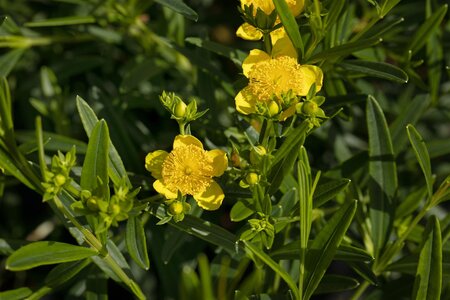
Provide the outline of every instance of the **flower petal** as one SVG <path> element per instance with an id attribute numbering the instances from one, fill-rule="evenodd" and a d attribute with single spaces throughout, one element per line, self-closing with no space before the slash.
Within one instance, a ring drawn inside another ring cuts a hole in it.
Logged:
<path id="1" fill-rule="evenodd" d="M 305 84 L 304 89 L 304 93 L 300 94 L 303 96 L 306 96 L 312 84 L 315 83 L 316 85 L 316 92 L 320 91 L 322 87 L 323 77 L 323 73 L 321 69 L 319 67 L 311 65 L 303 65 L 299 67 L 299 72 L 301 72 L 303 77 L 303 80 Z"/>
<path id="2" fill-rule="evenodd" d="M 159 179 L 161 178 L 161 175 L 162 165 L 164 161 L 168 154 L 166 151 L 160 150 L 159 150 L 152 152 L 148 153 L 145 159 L 145 168 L 151 173 L 154 178 Z"/>
<path id="3" fill-rule="evenodd" d="M 210 184 L 204 192 L 200 194 L 194 195 L 194 198 L 197 202 L 199 206 L 206 210 L 215 210 L 219 208 L 225 196 L 222 189 L 219 184 L 212 180 Z"/>
<path id="4" fill-rule="evenodd" d="M 182 146 L 194 145 L 200 147 L 202 150 L 203 148 L 203 144 L 195 137 L 191 135 L 177 135 L 174 140 L 173 147 L 174 149 L 179 147 Z"/>
<path id="5" fill-rule="evenodd" d="M 297 52 L 289 37 L 285 31 L 284 28 L 279 28 L 281 29 L 276 30 L 271 33 L 272 42 L 273 44 L 272 53 L 272 57 L 287 56 L 295 58 L 299 57 L 298 56 Z"/>
<path id="6" fill-rule="evenodd" d="M 239 92 L 236 96 L 235 99 L 235 103 L 237 111 L 245 115 L 251 114 L 255 112 L 256 101 L 255 100 L 248 91 L 249 90 L 245 88 Z"/>
<path id="7" fill-rule="evenodd" d="M 248 77 L 250 71 L 254 65 L 255 64 L 272 58 L 265 52 L 261 50 L 257 49 L 252 49 L 246 59 L 243 62 L 242 66 L 244 75 Z"/>
<path id="8" fill-rule="evenodd" d="M 296 0 L 295 3 L 296 4 L 289 4 L 289 7 L 294 17 L 298 16 L 300 14 L 304 7 L 304 0 Z"/>
<path id="9" fill-rule="evenodd" d="M 153 184 L 153 188 L 159 193 L 163 195 L 168 199 L 176 199 L 177 197 L 177 193 L 175 193 L 166 188 L 166 187 L 162 182 L 161 180 L 156 180 Z"/>
<path id="10" fill-rule="evenodd" d="M 225 151 L 218 149 L 213 149 L 215 150 L 208 151 L 206 155 L 212 160 L 212 164 L 213 170 L 211 175 L 217 177 L 222 175 L 227 168 L 228 166 L 228 160 Z"/>
<path id="11" fill-rule="evenodd" d="M 241 38 L 246 40 L 257 41 L 261 39 L 263 35 L 262 34 L 257 28 L 247 23 L 243 23 L 238 29 L 236 32 L 236 35 Z"/>

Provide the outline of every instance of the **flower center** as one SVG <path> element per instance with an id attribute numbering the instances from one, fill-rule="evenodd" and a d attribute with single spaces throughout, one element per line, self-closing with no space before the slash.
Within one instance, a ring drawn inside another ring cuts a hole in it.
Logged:
<path id="1" fill-rule="evenodd" d="M 261 102 L 266 102 L 270 100 L 272 96 L 276 96 L 280 100 L 282 95 L 288 93 L 291 89 L 295 94 L 299 94 L 298 87 L 301 86 L 303 80 L 302 75 L 299 71 L 300 66 L 294 57 L 282 56 L 256 63 L 249 72 L 249 84 L 248 86 L 252 94 Z"/>
<path id="2" fill-rule="evenodd" d="M 201 193 L 208 187 L 212 179 L 212 161 L 206 154 L 207 152 L 199 147 L 194 145 L 188 145 L 186 146 L 180 146 L 172 150 L 163 163 L 162 168 L 162 178 L 164 183 L 169 190 L 175 193 L 179 190 L 183 195 L 188 194 L 193 195 Z"/>

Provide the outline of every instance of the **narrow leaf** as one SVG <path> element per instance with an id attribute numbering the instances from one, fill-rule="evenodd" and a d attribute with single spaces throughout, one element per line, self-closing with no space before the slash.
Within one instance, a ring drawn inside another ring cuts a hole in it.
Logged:
<path id="1" fill-rule="evenodd" d="M 313 204 L 315 208 L 319 207 L 328 201 L 334 198 L 339 193 L 347 188 L 351 181 L 352 180 L 344 178 L 337 180 L 333 180 L 317 186 L 314 192 L 313 199 Z"/>
<path id="2" fill-rule="evenodd" d="M 109 191 L 108 182 L 108 157 L 109 135 L 109 131 L 105 121 L 103 120 L 97 122 L 92 131 L 89 141 L 87 151 L 83 165 L 81 176 L 80 185 L 82 189 L 93 191 L 98 187 L 98 179 L 101 180 L 102 195 L 106 195 Z"/>
<path id="3" fill-rule="evenodd" d="M 114 184 L 119 186 L 124 178 L 127 185 L 131 188 L 131 184 L 128 177 L 126 170 L 122 161 L 117 151 L 114 146 L 110 140 L 109 149 L 109 158 L 108 165 L 109 163 L 108 172 L 110 177 Z M 93 129 L 95 125 L 98 121 L 97 117 L 92 109 L 81 97 L 77 96 L 77 108 L 85 130 L 87 135 L 90 136 Z"/>
<path id="4" fill-rule="evenodd" d="M 419 133 L 414 127 L 413 125 L 409 124 L 406 126 L 408 137 L 412 146 L 417 159 L 424 175 L 426 181 L 428 194 L 431 199 L 433 192 L 433 181 L 432 176 L 430 159 L 426 144 Z"/>
<path id="5" fill-rule="evenodd" d="M 149 268 L 149 260 L 148 256 L 146 238 L 144 228 L 142 223 L 137 216 L 132 216 L 127 220 L 126 233 L 126 243 L 128 251 L 133 260 L 141 267 L 146 270 L 150 269 Z"/>
<path id="6" fill-rule="evenodd" d="M 181 14 L 187 18 L 196 21 L 198 20 L 198 15 L 193 9 L 188 6 L 181 0 L 155 0 L 155 3 L 156 2 L 171 9 L 176 12 Z"/>
<path id="7" fill-rule="evenodd" d="M 1 291 L 0 294 L 0 299 L 9 300 L 20 300 L 25 299 L 30 295 L 32 294 L 32 290 L 26 287 L 21 287 L 23 288 L 18 288 L 13 290 Z"/>
<path id="8" fill-rule="evenodd" d="M 43 27 L 64 26 L 71 25 L 88 24 L 95 23 L 96 21 L 94 17 L 90 16 L 71 16 L 67 17 L 57 18 L 42 20 L 43 21 L 28 22 L 24 24 L 24 26 L 29 27 Z"/>
<path id="9" fill-rule="evenodd" d="M 436 216 L 432 216 L 427 226 L 424 236 L 424 243 L 421 250 L 416 275 L 412 297 L 412 299 L 423 300 L 431 300 L 440 299 L 442 280 L 442 240 L 440 226 L 439 222 Z"/>
<path id="10" fill-rule="evenodd" d="M 18 179 L 21 182 L 31 189 L 35 191 L 35 187 L 16 166 L 12 160 L 6 152 L 0 147 L 0 169 L 1 169 L 5 170 L 7 175 L 11 175 Z"/>
<path id="11" fill-rule="evenodd" d="M 306 259 L 306 267 L 307 275 L 305 283 L 304 296 L 308 300 L 317 288 L 326 270 L 333 259 L 336 252 L 351 222 L 356 211 L 357 200 L 346 203 L 341 209 L 337 211 L 321 230 L 312 243 L 308 248 Z"/>
<path id="12" fill-rule="evenodd" d="M 13 253 L 6 261 L 6 268 L 13 271 L 19 271 L 26 270 L 43 265 L 55 264 L 74 261 L 90 257 L 98 253 L 94 249 L 57 242 L 41 241 L 39 242 L 35 242 L 22 247 Z"/>
<path id="13" fill-rule="evenodd" d="M 248 54 L 245 52 L 240 50 L 225 46 L 221 44 L 206 40 L 194 37 L 187 37 L 185 41 L 196 46 L 207 50 L 227 58 L 229 59 L 238 66 L 241 67 L 244 60 Z"/>
<path id="14" fill-rule="evenodd" d="M 381 108 L 377 102 L 373 97 L 369 96 L 366 109 L 369 140 L 369 170 L 370 180 L 369 184 L 370 204 L 370 219 L 372 227 L 372 236 L 375 248 L 375 257 L 377 257 L 387 240 L 392 225 L 394 209 L 393 200 L 397 187 L 397 180 L 396 167 L 391 139 L 385 118 Z"/>
<path id="15" fill-rule="evenodd" d="M 314 294 L 319 294 L 334 293 L 354 289 L 359 286 L 359 282 L 355 279 L 347 276 L 337 275 L 325 275 L 322 279 L 317 288 Z"/>
<path id="16" fill-rule="evenodd" d="M 83 259 L 85 260 L 80 260 L 72 262 L 66 263 L 61 264 L 52 269 L 48 274 L 45 279 L 45 285 L 54 288 L 60 286 L 68 281 L 78 274 L 82 270 L 92 262 L 90 259 Z"/>
<path id="17" fill-rule="evenodd" d="M 300 33 L 298 25 L 287 4 L 285 0 L 273 0 L 276 9 L 282 23 L 287 33 L 298 53 L 300 57 L 304 57 L 304 45 Z"/>
<path id="18" fill-rule="evenodd" d="M 290 153 L 292 149 L 297 148 L 303 144 L 309 124 L 308 122 L 303 122 L 300 126 L 294 129 L 288 136 L 276 152 L 273 160 L 272 161 L 272 166 L 275 166 Z"/>
<path id="19" fill-rule="evenodd" d="M 409 56 L 408 52 L 411 51 L 412 56 L 419 51 L 425 44 L 428 40 L 431 35 L 441 23 L 447 11 L 448 5 L 444 4 L 438 9 L 428 18 L 426 20 L 416 31 L 414 35 L 406 49 L 405 56 Z"/>
<path id="20" fill-rule="evenodd" d="M 16 64 L 25 52 L 25 49 L 22 49 L 18 48 L 20 49 L 15 49 L 8 52 L 0 57 L 0 76 L 3 77 L 7 77 L 11 71 L 12 71 Z"/>
<path id="21" fill-rule="evenodd" d="M 367 61 L 361 60 L 348 60 L 338 64 L 346 70 L 354 72 L 363 74 L 369 76 L 376 77 L 396 82 L 402 83 L 406 83 L 408 80 L 408 75 L 401 69 L 393 65 L 387 63 Z"/>

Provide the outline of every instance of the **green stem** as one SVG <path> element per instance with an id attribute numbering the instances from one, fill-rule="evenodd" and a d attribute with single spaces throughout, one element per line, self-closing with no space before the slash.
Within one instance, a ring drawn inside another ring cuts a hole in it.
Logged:
<path id="1" fill-rule="evenodd" d="M 263 32 L 264 49 L 267 54 L 271 55 L 272 50 L 272 46 L 271 37 L 269 32 Z"/>
<path id="2" fill-rule="evenodd" d="M 185 124 L 182 122 L 178 122 L 179 126 L 180 133 L 181 135 L 185 135 Z"/>
<path id="3" fill-rule="evenodd" d="M 359 286 L 359 287 L 353 295 L 350 300 L 358 300 L 362 295 L 368 287 L 369 286 L 369 282 L 365 281 L 364 283 Z"/>

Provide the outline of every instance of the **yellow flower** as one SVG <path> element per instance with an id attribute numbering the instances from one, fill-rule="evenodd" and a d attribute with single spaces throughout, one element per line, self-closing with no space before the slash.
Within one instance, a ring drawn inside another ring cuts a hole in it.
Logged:
<path id="1" fill-rule="evenodd" d="M 312 85 L 316 84 L 316 92 L 322 88 L 323 74 L 319 67 L 311 65 L 301 65 L 297 63 L 296 53 L 293 53 L 289 47 L 285 47 L 286 37 L 281 37 L 273 47 L 272 56 L 263 51 L 257 49 L 251 50 L 249 55 L 244 61 L 242 66 L 244 75 L 248 78 L 249 82 L 247 86 L 236 95 L 235 99 L 236 109 L 243 114 L 250 114 L 258 112 L 257 108 L 262 105 L 268 108 L 271 101 L 276 100 L 281 107 L 283 111 L 280 115 L 280 120 L 284 120 L 295 113 L 295 108 L 296 100 L 288 99 L 290 103 L 285 103 L 283 99 L 290 93 L 292 97 L 301 96 L 306 96 Z"/>
<path id="2" fill-rule="evenodd" d="M 255 16 L 258 8 L 262 10 L 266 15 L 270 15 L 275 9 L 275 7 L 272 0 L 241 0 L 241 7 L 243 10 L 245 6 L 251 7 L 249 6 L 253 4 L 253 16 Z M 256 28 L 248 23 L 244 23 L 237 29 L 236 35 L 242 38 L 248 40 L 260 40 L 262 37 L 262 33 Z M 304 0 L 286 0 L 288 6 L 295 17 L 300 14 L 304 7 Z M 280 22 L 277 17 L 276 25 Z"/>
<path id="3" fill-rule="evenodd" d="M 153 185 L 156 191 L 163 195 L 168 199 L 176 199 L 178 191 L 183 195 L 187 194 L 192 195 L 197 202 L 199 206 L 207 210 L 214 210 L 219 208 L 224 198 L 224 194 L 221 188 L 212 178 L 217 177 L 222 175 L 228 166 L 228 160 L 224 151 L 217 149 L 209 151 L 204 150 L 201 142 L 193 136 L 189 135 L 178 135 L 175 139 L 173 145 L 173 149 L 169 154 L 165 151 L 159 150 L 150 153 L 146 156 L 145 163 L 146 169 L 157 179 Z"/>

